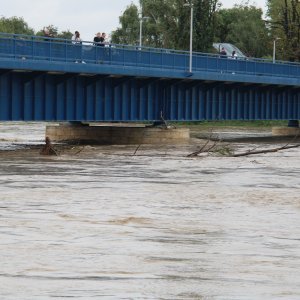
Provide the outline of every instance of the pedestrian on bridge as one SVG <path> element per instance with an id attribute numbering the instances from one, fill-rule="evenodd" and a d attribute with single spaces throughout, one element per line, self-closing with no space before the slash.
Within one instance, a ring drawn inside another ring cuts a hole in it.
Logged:
<path id="1" fill-rule="evenodd" d="M 43 34 L 45 38 L 44 40 L 47 41 L 49 41 L 49 38 L 53 38 L 54 36 L 53 35 L 47 27 L 46 26 L 43 30 Z"/>
<path id="2" fill-rule="evenodd" d="M 74 44 L 78 44 L 76 45 L 81 44 L 82 44 L 82 41 L 80 37 L 80 33 L 77 31 L 75 31 L 74 35 L 72 37 L 72 43 Z"/>
<path id="3" fill-rule="evenodd" d="M 104 46 L 105 46 L 106 33 L 103 32 L 100 39 L 102 40 L 100 42 L 102 43 L 99 45 Z"/>
<path id="4" fill-rule="evenodd" d="M 81 40 L 79 31 L 75 31 L 74 35 L 72 37 L 72 42 L 75 46 L 75 51 L 74 49 L 75 55 L 75 63 L 82 62 L 80 63 L 85 63 L 82 59 L 82 38 Z"/>
<path id="5" fill-rule="evenodd" d="M 227 58 L 227 53 L 224 47 L 223 46 L 220 52 L 220 57 L 223 58 Z"/>
<path id="6" fill-rule="evenodd" d="M 102 46 L 101 44 L 103 41 L 102 37 L 100 32 L 98 32 L 94 38 L 93 42 L 94 40 L 94 45 L 98 46 Z"/>

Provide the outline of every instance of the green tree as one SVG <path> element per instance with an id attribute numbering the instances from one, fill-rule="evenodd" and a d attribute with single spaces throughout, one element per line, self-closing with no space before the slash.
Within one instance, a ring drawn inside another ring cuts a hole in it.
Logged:
<path id="1" fill-rule="evenodd" d="M 293 61 L 300 61 L 300 4 L 298 0 L 267 0 L 268 13 L 267 11 L 268 18 L 272 39 L 278 39 L 276 51 L 279 58 L 281 59 Z"/>
<path id="2" fill-rule="evenodd" d="M 194 50 L 199 51 L 208 51 L 212 45 L 215 27 L 215 16 L 218 4 L 218 0 L 194 0 L 191 2 L 184 0 L 140 0 L 140 5 L 143 9 L 143 16 L 140 15 L 140 8 L 133 4 L 127 7 L 120 19 L 120 25 L 122 26 L 112 33 L 112 40 L 114 43 L 129 44 L 138 44 L 139 36 L 139 26 L 141 17 L 146 18 L 143 22 L 143 45 L 176 49 L 188 50 L 189 46 L 190 18 L 190 11 L 189 7 L 185 7 L 184 4 L 194 4 Z"/>
<path id="3" fill-rule="evenodd" d="M 32 35 L 34 34 L 34 30 L 28 26 L 28 24 L 23 20 L 25 19 L 17 17 L 5 18 L 6 17 L 1 17 L 0 20 L 0 32 L 8 33 L 21 34 L 25 34 Z"/>
<path id="4" fill-rule="evenodd" d="M 215 42 L 226 42 L 234 44 L 249 56 L 258 57 L 270 56 L 271 52 L 271 41 L 268 28 L 263 18 L 263 13 L 261 9 L 251 5 L 243 4 L 241 5 L 235 5 L 234 8 L 228 9 L 220 9 L 217 14 L 217 24 L 215 38 Z"/>
<path id="5" fill-rule="evenodd" d="M 207 52 L 211 50 L 214 39 L 216 28 L 217 30 L 217 14 L 220 4 L 218 0 L 200 0 L 194 2 L 195 10 L 195 25 L 194 29 L 195 33 L 194 42 L 194 48 L 198 51 Z"/>
<path id="6" fill-rule="evenodd" d="M 67 39 L 71 39 L 73 34 L 70 30 L 66 30 L 62 31 L 57 34 L 57 38 Z"/>
<path id="7" fill-rule="evenodd" d="M 37 32 L 36 35 L 39 36 L 43 36 L 44 34 L 44 30 L 47 29 L 49 31 L 50 35 L 56 38 L 67 39 L 71 39 L 71 38 L 73 34 L 69 30 L 60 32 L 58 31 L 58 27 L 57 27 L 53 25 L 49 25 L 47 26 L 46 26 L 42 29 Z"/>
<path id="8" fill-rule="evenodd" d="M 138 7 L 136 5 L 132 4 L 127 7 L 122 16 L 119 17 L 119 21 L 121 26 L 120 28 L 117 28 L 117 30 L 112 32 L 112 42 L 117 44 L 121 44 L 134 45 L 138 43 L 139 25 Z"/>

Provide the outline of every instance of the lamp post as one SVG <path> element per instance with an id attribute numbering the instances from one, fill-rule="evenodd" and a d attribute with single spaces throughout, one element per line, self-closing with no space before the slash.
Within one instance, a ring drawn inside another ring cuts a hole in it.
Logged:
<path id="1" fill-rule="evenodd" d="M 277 38 L 274 39 L 273 44 L 273 63 L 275 63 L 276 59 L 276 41 L 280 40 L 281 39 L 277 37 Z"/>
<path id="2" fill-rule="evenodd" d="M 184 6 L 186 7 L 190 7 L 190 15 L 191 13 L 190 20 L 190 49 L 189 66 L 189 72 L 192 73 L 192 64 L 193 48 L 193 3 L 191 2 L 189 3 L 185 3 Z"/>
<path id="3" fill-rule="evenodd" d="M 140 27 L 139 34 L 139 47 L 141 50 L 142 44 L 142 33 L 143 21 L 149 19 L 149 17 L 143 17 L 142 14 L 142 9 L 139 14 Z"/>

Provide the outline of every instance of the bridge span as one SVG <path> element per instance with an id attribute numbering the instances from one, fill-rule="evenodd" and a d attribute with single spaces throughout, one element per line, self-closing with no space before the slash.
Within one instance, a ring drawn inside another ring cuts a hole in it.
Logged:
<path id="1" fill-rule="evenodd" d="M 101 121 L 123 121 L 130 122 L 159 120 L 162 115 L 165 120 L 176 121 L 225 120 L 300 120 L 300 64 L 287 62 L 258 59 L 237 59 L 223 58 L 218 55 L 199 53 L 193 53 L 193 71 L 189 73 L 189 52 L 120 45 L 108 45 L 102 48 L 89 42 L 77 45 L 68 40 L 54 39 L 46 39 L 42 37 L 0 33 L 0 121 L 82 121 L 86 122 Z"/>

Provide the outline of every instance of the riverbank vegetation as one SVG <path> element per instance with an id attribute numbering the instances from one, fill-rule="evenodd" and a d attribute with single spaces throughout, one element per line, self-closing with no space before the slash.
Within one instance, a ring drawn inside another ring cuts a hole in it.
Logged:
<path id="1" fill-rule="evenodd" d="M 239 120 L 237 121 L 208 121 L 186 122 L 181 122 L 171 123 L 177 126 L 196 126 L 208 128 L 211 127 L 237 127 L 252 128 L 250 127 L 257 128 L 269 128 L 277 126 L 287 126 L 288 122 L 289 121 L 249 121 Z"/>

